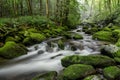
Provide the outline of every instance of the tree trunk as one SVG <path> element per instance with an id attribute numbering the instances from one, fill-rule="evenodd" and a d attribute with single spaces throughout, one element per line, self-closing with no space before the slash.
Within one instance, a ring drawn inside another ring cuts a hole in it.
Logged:
<path id="1" fill-rule="evenodd" d="M 42 6 L 42 0 L 39 0 L 40 4 L 40 15 L 44 14 L 43 13 L 43 6 L 42 8 L 43 4 Z"/>
<path id="2" fill-rule="evenodd" d="M 49 18 L 49 4 L 48 0 L 46 0 L 46 17 Z"/>

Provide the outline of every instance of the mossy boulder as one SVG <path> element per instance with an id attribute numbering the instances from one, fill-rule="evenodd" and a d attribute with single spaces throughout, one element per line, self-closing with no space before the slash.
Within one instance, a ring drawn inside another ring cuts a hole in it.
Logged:
<path id="1" fill-rule="evenodd" d="M 77 80 L 89 75 L 95 73 L 95 69 L 90 65 L 79 64 L 75 64 L 73 65 L 72 65 L 64 69 L 66 70 L 63 71 L 62 78 L 64 78 L 60 80 Z"/>
<path id="2" fill-rule="evenodd" d="M 116 29 L 112 31 L 113 37 L 117 39 L 119 39 L 120 37 L 120 29 Z"/>
<path id="3" fill-rule="evenodd" d="M 32 80 L 56 80 L 57 72 L 56 72 L 52 71 L 54 72 L 49 72 L 44 74 L 35 76 Z"/>
<path id="4" fill-rule="evenodd" d="M 61 40 L 57 40 L 59 41 L 57 42 L 60 49 L 64 49 L 64 44 L 63 40 L 59 39 Z"/>
<path id="5" fill-rule="evenodd" d="M 119 65 L 120 63 L 120 58 L 118 57 L 114 57 L 114 59 Z"/>
<path id="6" fill-rule="evenodd" d="M 97 39 L 102 41 L 106 41 L 113 42 L 114 40 L 114 38 L 112 36 L 112 32 L 106 31 L 98 31 L 100 32 L 95 32 L 97 33 L 93 34 L 93 39 Z"/>
<path id="7" fill-rule="evenodd" d="M 104 78 L 104 79 L 100 76 L 102 75 L 92 75 L 88 76 L 82 80 L 108 80 Z"/>
<path id="8" fill-rule="evenodd" d="M 109 44 L 110 45 L 106 45 L 102 46 L 101 50 L 101 54 L 106 55 L 112 57 L 118 56 L 116 55 L 119 53 L 117 53 L 119 49 L 120 48 L 115 45 Z"/>
<path id="9" fill-rule="evenodd" d="M 109 80 L 120 80 L 120 68 L 119 68 L 116 66 L 112 66 L 104 68 L 103 73 L 106 79 L 107 78 Z"/>
<path id="10" fill-rule="evenodd" d="M 47 38 L 42 34 L 38 33 L 30 33 L 29 36 L 24 39 L 23 42 L 25 45 L 32 45 L 32 44 L 41 42 Z"/>
<path id="11" fill-rule="evenodd" d="M 112 28 L 106 27 L 101 30 L 105 31 L 113 31 L 110 29 Z"/>
<path id="12" fill-rule="evenodd" d="M 74 34 L 73 39 L 77 40 L 78 39 L 83 39 L 83 36 L 79 34 Z"/>
<path id="13" fill-rule="evenodd" d="M 107 56 L 97 55 L 81 56 L 77 55 L 71 55 L 73 56 L 68 56 L 63 58 L 61 61 L 61 62 L 64 67 L 66 67 L 73 64 L 84 64 L 91 65 L 95 67 L 103 67 L 113 65 L 115 64 L 115 61 L 111 58 Z"/>
<path id="14" fill-rule="evenodd" d="M 115 44 L 116 46 L 120 47 L 120 37 Z"/>
<path id="15" fill-rule="evenodd" d="M 73 33 L 69 32 L 65 32 L 63 36 L 68 39 L 71 39 L 73 37 Z"/>
<path id="16" fill-rule="evenodd" d="M 4 58 L 9 58 L 7 59 L 14 58 L 20 56 L 24 54 L 27 54 L 27 48 L 26 50 L 24 46 L 24 48 L 20 46 L 21 45 L 14 43 L 16 42 L 11 41 L 7 41 L 9 42 L 6 42 L 4 46 L 0 48 L 0 56 Z"/>
<path id="17" fill-rule="evenodd" d="M 90 29 L 88 29 L 84 32 L 87 34 L 93 34 L 98 31 L 98 28 L 94 27 Z"/>

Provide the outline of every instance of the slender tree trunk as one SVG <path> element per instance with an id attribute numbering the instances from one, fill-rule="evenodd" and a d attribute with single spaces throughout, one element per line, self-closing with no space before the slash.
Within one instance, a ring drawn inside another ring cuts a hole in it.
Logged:
<path id="1" fill-rule="evenodd" d="M 46 0 L 46 17 L 49 18 L 49 4 L 48 0 Z"/>
<path id="2" fill-rule="evenodd" d="M 29 14 L 32 15 L 33 14 L 32 7 L 32 0 L 27 0 L 28 10 Z"/>
<path id="3" fill-rule="evenodd" d="M 43 6 L 42 8 L 43 4 L 42 6 L 42 0 L 39 0 L 40 4 L 40 15 L 44 14 L 43 13 Z"/>
<path id="4" fill-rule="evenodd" d="M 23 0 L 21 0 L 20 3 L 20 15 L 24 15 L 23 10 Z"/>

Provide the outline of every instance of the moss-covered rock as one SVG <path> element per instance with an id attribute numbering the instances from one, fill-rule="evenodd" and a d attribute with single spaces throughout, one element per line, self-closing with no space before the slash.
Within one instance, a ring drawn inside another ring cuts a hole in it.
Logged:
<path id="1" fill-rule="evenodd" d="M 65 32 L 63 36 L 68 39 L 71 39 L 73 37 L 73 33 L 69 32 Z"/>
<path id="2" fill-rule="evenodd" d="M 117 42 L 114 44 L 119 47 L 120 47 L 120 37 Z"/>
<path id="3" fill-rule="evenodd" d="M 119 49 L 116 45 L 108 44 L 110 45 L 104 45 L 101 49 L 101 54 L 106 55 L 111 57 L 115 57 L 116 56 Z"/>
<path id="4" fill-rule="evenodd" d="M 120 63 L 120 58 L 118 57 L 114 57 L 114 59 L 119 65 Z"/>
<path id="5" fill-rule="evenodd" d="M 23 42 L 25 45 L 31 45 L 35 43 L 38 43 L 46 39 L 46 38 L 43 34 L 37 33 L 30 33 L 29 36 L 24 39 Z"/>
<path id="6" fill-rule="evenodd" d="M 112 66 L 104 68 L 103 73 L 105 77 L 109 80 L 118 80 L 120 79 L 119 77 L 120 77 L 120 68 L 119 68 L 115 66 Z M 119 78 L 119 79 L 118 79 L 118 78 Z"/>
<path id="7" fill-rule="evenodd" d="M 113 37 L 117 39 L 119 39 L 120 37 L 120 29 L 116 29 L 112 31 Z"/>
<path id="8" fill-rule="evenodd" d="M 66 68 L 65 69 L 63 72 L 62 77 L 63 79 L 61 80 L 75 80 L 80 79 L 91 74 L 95 73 L 95 69 L 90 65 L 79 64 L 75 64 L 73 65 L 72 65 Z"/>
<path id="9" fill-rule="evenodd" d="M 64 49 L 64 44 L 63 40 L 58 40 L 58 42 L 57 42 L 60 49 Z"/>
<path id="10" fill-rule="evenodd" d="M 112 38 L 112 32 L 106 31 L 98 31 L 100 32 L 95 32 L 97 33 L 93 34 L 93 39 L 97 39 L 102 41 L 106 41 L 113 42 L 114 40 L 114 38 Z"/>
<path id="11" fill-rule="evenodd" d="M 38 75 L 31 80 L 56 80 L 57 72 L 52 71 L 54 72 L 50 72 L 40 75 Z"/>
<path id="12" fill-rule="evenodd" d="M 98 28 L 94 27 L 90 29 L 88 29 L 84 32 L 87 34 L 93 34 L 98 31 Z"/>
<path id="13" fill-rule="evenodd" d="M 105 31 L 113 31 L 108 27 L 106 27 L 101 30 Z"/>
<path id="14" fill-rule="evenodd" d="M 106 79 L 101 77 L 101 75 L 92 75 L 88 76 L 82 80 L 108 80 Z"/>
<path id="15" fill-rule="evenodd" d="M 14 43 L 16 42 L 11 41 L 7 41 L 9 42 L 6 42 L 4 46 L 0 48 L 0 56 L 4 58 L 14 58 L 20 56 L 24 54 L 27 54 L 27 49 L 24 49 L 25 47 L 24 48 L 20 46 L 21 45 Z"/>
<path id="16" fill-rule="evenodd" d="M 83 39 L 83 36 L 79 34 L 74 34 L 73 39 L 77 40 L 78 39 Z"/>
<path id="17" fill-rule="evenodd" d="M 115 64 L 115 62 L 112 58 L 105 56 L 100 55 L 96 55 L 92 56 L 94 55 L 86 56 L 72 55 L 74 56 L 70 56 L 64 57 L 61 61 L 62 65 L 65 67 L 66 67 L 73 64 L 84 64 L 93 65 L 95 67 L 103 67 L 113 65 Z"/>

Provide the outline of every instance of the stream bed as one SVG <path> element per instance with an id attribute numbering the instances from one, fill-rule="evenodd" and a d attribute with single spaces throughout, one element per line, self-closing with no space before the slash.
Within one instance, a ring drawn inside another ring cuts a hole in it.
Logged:
<path id="1" fill-rule="evenodd" d="M 87 55 L 96 54 L 100 54 L 100 48 L 102 44 L 102 42 L 101 41 L 93 40 L 91 35 L 87 34 L 86 35 L 83 31 L 82 33 L 82 26 L 79 26 L 77 29 L 70 31 L 79 34 L 81 34 L 83 37 L 83 39 L 79 40 L 70 39 L 68 43 L 69 44 L 66 44 L 63 50 L 58 47 L 58 44 L 54 42 L 54 40 L 58 40 L 62 38 L 63 37 L 54 38 L 46 40 L 39 44 L 36 44 L 32 46 L 28 47 L 28 49 L 29 51 L 27 55 L 24 55 L 14 59 L 8 62 L 4 65 L 0 67 L 0 80 L 29 80 L 34 76 L 39 73 L 42 73 L 50 71 L 57 71 L 58 73 L 65 67 L 62 67 L 61 63 L 61 59 L 66 56 L 73 55 Z M 77 48 L 76 50 L 72 50 L 70 44 L 74 44 Z M 52 42 L 53 42 L 52 44 L 53 46 L 52 47 L 47 43 Z"/>

